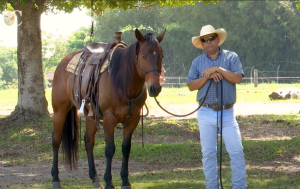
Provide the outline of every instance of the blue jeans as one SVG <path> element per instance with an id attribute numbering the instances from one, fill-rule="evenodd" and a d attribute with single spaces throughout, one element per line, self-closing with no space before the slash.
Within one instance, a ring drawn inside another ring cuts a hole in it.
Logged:
<path id="1" fill-rule="evenodd" d="M 205 177 L 205 184 L 207 189 L 219 189 L 218 176 L 217 149 L 217 135 L 218 137 L 217 117 L 219 121 L 218 125 L 220 128 L 221 115 L 221 111 L 218 112 L 206 107 L 201 107 L 197 113 L 197 117 L 199 126 L 201 147 L 202 149 L 202 154 L 203 170 Z M 243 189 L 247 188 L 246 171 L 245 161 L 240 130 L 234 114 L 233 108 L 229 108 L 231 109 L 223 110 L 223 123 L 222 136 L 225 144 L 226 150 L 230 156 L 231 164 L 232 176 L 231 180 L 233 189 Z"/>

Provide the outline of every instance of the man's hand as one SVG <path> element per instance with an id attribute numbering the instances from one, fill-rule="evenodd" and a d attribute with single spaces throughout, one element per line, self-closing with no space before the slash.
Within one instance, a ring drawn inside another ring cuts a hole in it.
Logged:
<path id="1" fill-rule="evenodd" d="M 212 79 L 216 82 L 218 82 L 222 80 L 223 78 L 223 77 L 220 73 L 216 72 L 215 72 L 211 74 L 210 79 Z"/>
<path id="2" fill-rule="evenodd" d="M 215 66 L 215 67 L 208 68 L 204 70 L 201 76 L 207 78 L 205 79 L 210 79 L 211 75 L 212 74 L 216 72 L 217 72 L 218 67 Z"/>

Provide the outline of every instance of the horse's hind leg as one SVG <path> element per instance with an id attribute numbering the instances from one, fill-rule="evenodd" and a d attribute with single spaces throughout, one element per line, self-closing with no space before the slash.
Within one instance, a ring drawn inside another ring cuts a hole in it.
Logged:
<path id="1" fill-rule="evenodd" d="M 97 175 L 97 172 L 95 167 L 93 150 L 95 142 L 95 135 L 97 131 L 95 120 L 89 119 L 91 118 L 86 118 L 86 131 L 84 139 L 88 158 L 89 170 L 89 176 L 93 182 L 93 187 L 96 188 L 103 188 L 103 186 L 99 179 Z"/>
<path id="2" fill-rule="evenodd" d="M 53 165 L 51 171 L 52 176 L 53 178 L 52 183 L 52 187 L 55 188 L 61 188 L 59 176 L 58 161 L 58 153 L 60 145 L 62 140 L 62 136 L 64 124 L 67 112 L 69 111 L 67 109 L 64 113 L 64 111 L 60 111 L 54 112 L 53 119 L 53 131 L 52 138 L 53 156 Z"/>

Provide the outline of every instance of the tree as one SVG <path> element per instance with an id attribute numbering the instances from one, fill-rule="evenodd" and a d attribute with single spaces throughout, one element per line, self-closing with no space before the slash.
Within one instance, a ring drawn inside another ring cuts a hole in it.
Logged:
<path id="1" fill-rule="evenodd" d="M 59 11 L 70 12 L 75 8 L 79 8 L 86 5 L 88 8 L 92 8 L 95 13 L 99 15 L 103 13 L 106 9 L 115 9 L 120 8 L 125 10 L 134 8 L 135 7 L 140 7 L 147 8 L 155 4 L 162 6 L 166 5 L 171 7 L 175 5 L 182 6 L 187 3 L 194 4 L 195 2 L 191 0 L 184 0 L 180 1 L 174 0 L 141 0 L 143 1 L 135 0 L 108 0 L 104 1 L 88 0 L 63 1 L 51 0 L 2 0 L 0 3 L 0 12 L 1 12 L 7 9 L 12 10 L 18 10 L 17 14 L 18 27 L 17 31 L 18 35 L 18 48 L 17 52 L 18 58 L 18 92 L 18 102 L 14 111 L 8 118 L 9 121 L 21 121 L 34 119 L 48 115 L 47 104 L 43 83 L 42 49 L 42 45 L 40 23 L 41 13 L 50 11 L 55 12 Z M 203 0 L 204 2 L 208 3 L 212 2 L 215 3 L 219 0 Z"/>

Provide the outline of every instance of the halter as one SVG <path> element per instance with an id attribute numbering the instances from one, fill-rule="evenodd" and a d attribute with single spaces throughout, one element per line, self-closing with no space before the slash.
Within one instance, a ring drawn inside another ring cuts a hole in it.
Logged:
<path id="1" fill-rule="evenodd" d="M 139 70 L 144 73 L 144 77 L 147 73 L 152 72 L 157 72 L 161 73 L 161 70 L 157 69 L 150 70 L 148 71 L 144 71 L 140 66 L 138 63 L 139 48 L 139 41 L 136 46 L 136 50 L 137 54 L 136 52 L 135 62 Z"/>

